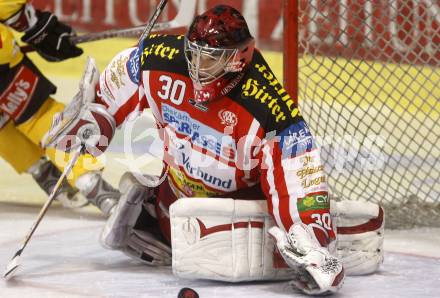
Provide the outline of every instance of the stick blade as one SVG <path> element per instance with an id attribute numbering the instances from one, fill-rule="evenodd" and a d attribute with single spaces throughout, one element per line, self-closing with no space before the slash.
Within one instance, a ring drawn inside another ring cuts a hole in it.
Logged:
<path id="1" fill-rule="evenodd" d="M 4 273 L 3 276 L 4 279 L 8 280 L 13 277 L 19 267 L 20 263 L 20 255 L 16 255 L 8 264 Z"/>

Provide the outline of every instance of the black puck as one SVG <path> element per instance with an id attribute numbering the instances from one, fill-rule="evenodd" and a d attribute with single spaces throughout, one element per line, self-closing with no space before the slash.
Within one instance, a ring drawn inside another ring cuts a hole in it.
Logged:
<path id="1" fill-rule="evenodd" d="M 198 293 L 194 290 L 190 288 L 185 287 L 180 290 L 178 294 L 178 298 L 199 298 L 199 297 Z"/>

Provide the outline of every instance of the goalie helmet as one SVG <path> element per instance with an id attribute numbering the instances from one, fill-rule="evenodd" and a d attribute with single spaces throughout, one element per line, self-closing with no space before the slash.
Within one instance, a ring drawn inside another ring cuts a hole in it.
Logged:
<path id="1" fill-rule="evenodd" d="M 246 21 L 240 13 L 235 9 L 229 6 L 223 5 L 219 5 L 196 17 L 192 23 L 185 37 L 185 56 L 188 64 L 189 74 L 193 82 L 195 94 L 195 101 L 201 103 L 206 103 L 224 95 L 238 83 L 243 75 L 243 72 L 252 60 L 255 42 L 249 31 Z"/>

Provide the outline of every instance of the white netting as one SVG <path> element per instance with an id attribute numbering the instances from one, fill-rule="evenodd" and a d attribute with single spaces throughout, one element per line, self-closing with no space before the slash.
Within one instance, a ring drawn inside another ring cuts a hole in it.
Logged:
<path id="1" fill-rule="evenodd" d="M 415 225 L 440 225 L 440 5 L 440 1 L 380 0 L 300 0 L 299 5 L 299 103 L 304 116 L 321 144 L 332 195 L 336 197 L 356 200 L 363 199 L 380 203 L 386 206 L 388 227 L 401 227 Z"/>

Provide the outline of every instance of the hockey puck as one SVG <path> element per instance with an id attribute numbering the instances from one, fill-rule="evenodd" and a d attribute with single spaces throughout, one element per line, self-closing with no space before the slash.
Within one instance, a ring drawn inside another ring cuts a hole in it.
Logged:
<path id="1" fill-rule="evenodd" d="M 178 294 L 178 298 L 199 298 L 199 297 L 198 293 L 194 290 L 190 288 L 185 287 L 180 290 Z"/>

